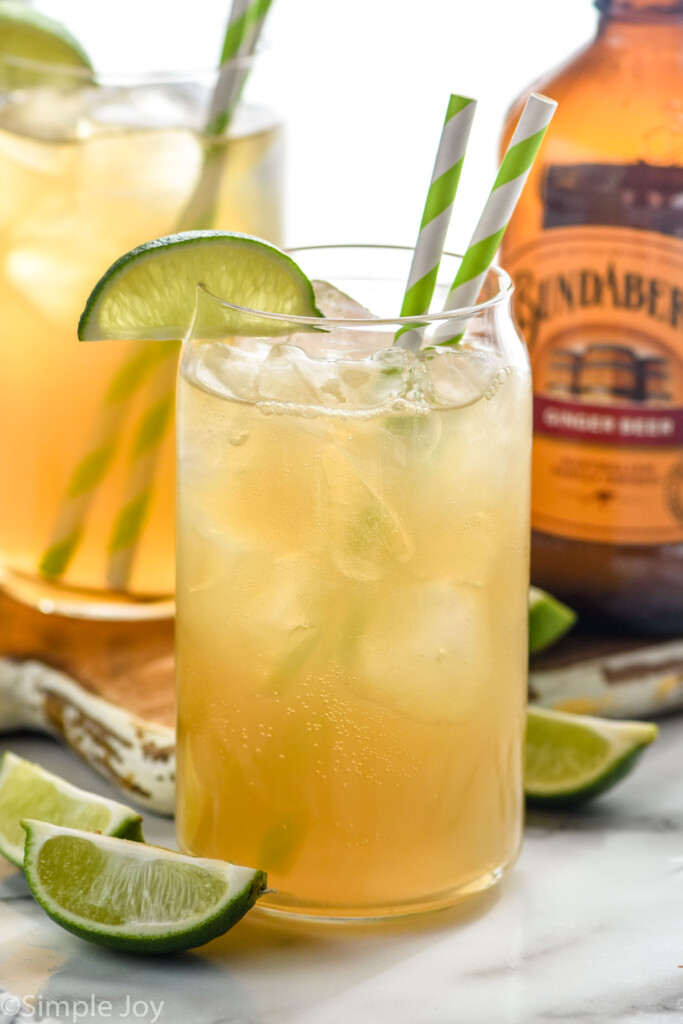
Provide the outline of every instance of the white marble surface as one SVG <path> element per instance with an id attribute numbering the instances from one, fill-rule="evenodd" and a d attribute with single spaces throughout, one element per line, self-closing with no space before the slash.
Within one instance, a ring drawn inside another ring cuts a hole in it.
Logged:
<path id="1" fill-rule="evenodd" d="M 0 863 L 0 1024 L 6 1024 L 16 1003 L 7 993 L 26 999 L 27 1011 L 17 1019 L 55 1022 L 140 1021 L 164 1024 L 539 1024 L 545 1022 L 652 1024 L 683 1019 L 683 751 L 683 717 L 664 720 L 660 739 L 625 783 L 581 813 L 529 817 L 522 859 L 497 891 L 470 908 L 388 925 L 291 925 L 255 910 L 226 936 L 196 951 L 169 958 L 136 958 L 99 949 L 63 932 L 33 903 L 20 873 Z M 106 785 L 69 753 L 48 740 L 16 735 L 0 743 L 86 787 L 113 795 Z M 146 814 L 148 840 L 172 845 L 172 823 Z"/>

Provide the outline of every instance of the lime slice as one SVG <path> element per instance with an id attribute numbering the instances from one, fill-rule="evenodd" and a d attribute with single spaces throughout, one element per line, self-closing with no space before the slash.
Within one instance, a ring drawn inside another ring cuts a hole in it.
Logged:
<path id="1" fill-rule="evenodd" d="M 286 315 L 322 317 L 316 307 L 311 283 L 289 256 L 268 242 L 245 235 L 215 231 L 191 231 L 165 237 L 142 244 L 118 259 L 97 283 L 87 302 L 79 324 L 80 340 L 139 339 L 177 340 L 185 336 L 193 320 L 198 284 L 217 297 L 237 306 Z M 201 337 L 208 338 L 230 335 L 268 336 L 292 333 L 292 326 L 281 321 L 261 318 L 206 300 L 201 306 Z"/>
<path id="2" fill-rule="evenodd" d="M 88 941 L 124 951 L 152 954 L 174 952 L 201 945 L 226 932 L 252 907 L 265 888 L 267 878 L 263 872 L 217 860 L 197 859 L 154 846 L 101 836 L 27 819 L 22 823 L 26 833 L 25 874 L 34 897 L 56 923 Z"/>
<path id="3" fill-rule="evenodd" d="M 631 771 L 644 749 L 657 737 L 657 725 L 643 722 L 608 720 L 531 707 L 527 714 L 525 757 L 525 793 L 529 802 L 539 806 L 563 806 L 581 803 L 608 790 Z"/>
<path id="4" fill-rule="evenodd" d="M 13 59 L 11 63 L 0 61 L 0 88 L 15 88 L 33 84 L 38 80 L 42 83 L 53 85 L 66 79 L 57 69 L 66 67 L 93 70 L 89 58 L 75 38 L 59 23 L 33 9 L 20 0 L 0 0 L 0 56 Z M 34 61 L 44 66 L 38 70 L 30 65 Z"/>
<path id="5" fill-rule="evenodd" d="M 82 829 L 142 841 L 141 816 L 123 804 L 88 793 L 68 783 L 33 763 L 6 751 L 0 762 L 0 853 L 18 867 L 23 865 L 25 835 L 20 823 L 22 818 L 31 817 L 61 825 L 73 826 Z"/>
<path id="6" fill-rule="evenodd" d="M 556 641 L 570 629 L 576 620 L 576 615 L 572 610 L 546 592 L 532 586 L 529 590 L 529 652 L 533 654 L 544 650 Z"/>

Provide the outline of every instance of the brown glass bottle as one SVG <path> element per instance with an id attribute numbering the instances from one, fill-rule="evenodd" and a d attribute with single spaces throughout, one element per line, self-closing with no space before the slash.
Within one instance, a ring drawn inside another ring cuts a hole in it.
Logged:
<path id="1" fill-rule="evenodd" d="M 530 348 L 534 380 L 534 436 L 532 578 L 593 619 L 607 619 L 631 632 L 683 633 L 683 0 L 596 0 L 600 16 L 596 38 L 566 64 L 532 87 L 558 101 L 557 112 L 504 240 L 501 261 L 516 283 L 515 311 Z M 506 146 L 526 96 L 510 110 L 502 142 Z"/>

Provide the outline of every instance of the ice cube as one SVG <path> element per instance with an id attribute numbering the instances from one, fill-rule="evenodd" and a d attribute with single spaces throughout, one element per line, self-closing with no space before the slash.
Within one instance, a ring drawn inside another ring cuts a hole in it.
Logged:
<path id="1" fill-rule="evenodd" d="M 336 368 L 334 364 L 308 358 L 302 350 L 289 344 L 274 344 L 269 351 L 260 368 L 259 379 L 260 398 L 279 403 L 290 403 L 314 407 L 326 404 L 325 397 L 330 391 L 322 391 L 323 386 L 336 377 Z M 329 396 L 334 399 L 334 392 Z M 333 405 L 338 403 L 335 399 Z"/>
<path id="2" fill-rule="evenodd" d="M 333 560 L 339 571 L 346 577 L 357 580 L 379 580 L 395 562 L 404 562 L 410 558 L 413 550 L 412 540 L 394 511 L 369 485 L 363 477 L 361 471 L 341 449 L 329 444 L 320 454 L 321 483 L 319 498 L 321 507 L 319 513 L 329 537 Z"/>
<path id="3" fill-rule="evenodd" d="M 475 587 L 457 586 L 448 581 L 432 582 L 388 589 L 365 626 L 358 647 L 357 672 L 348 674 L 350 687 L 365 698 L 392 709 L 402 716 L 425 723 L 466 722 L 492 695 L 494 638 L 490 631 L 487 603 L 491 596 Z"/>
<path id="4" fill-rule="evenodd" d="M 499 357 L 495 354 L 457 346 L 450 349 L 435 351 L 428 363 L 428 369 L 435 397 L 439 404 L 450 407 L 462 407 L 473 403 L 484 397 L 495 384 L 496 379 L 503 369 Z"/>
<path id="5" fill-rule="evenodd" d="M 219 342 L 212 342 L 198 345 L 189 351 L 184 371 L 188 377 L 197 381 L 201 387 L 222 397 L 233 397 L 243 402 L 252 403 L 258 401 L 260 394 L 258 377 L 262 360 L 265 356 L 265 350 L 257 344 L 251 344 L 247 347 Z"/>
<path id="6" fill-rule="evenodd" d="M 286 689 L 305 667 L 321 641 L 327 609 L 327 585 L 320 571 L 301 553 L 296 551 L 274 558 L 270 550 L 254 548 L 248 557 L 241 560 L 229 580 L 229 600 L 233 621 L 228 629 L 234 634 L 229 657 L 245 659 L 264 693 L 279 693 Z"/>
<path id="7" fill-rule="evenodd" d="M 358 302 L 335 286 L 327 282 L 319 280 L 312 281 L 316 305 L 325 317 L 332 319 L 376 319 L 375 315 Z"/>
<path id="8" fill-rule="evenodd" d="M 404 414 L 398 414 L 387 417 L 383 424 L 393 443 L 393 460 L 403 467 L 420 468 L 428 473 L 432 468 L 429 460 L 437 448 L 442 431 L 441 418 L 436 412 L 407 408 Z"/>
<path id="9" fill-rule="evenodd" d="M 2 127 L 21 135 L 46 140 L 65 141 L 80 138 L 87 134 L 89 92 L 96 93 L 97 89 L 67 90 L 35 87 L 28 91 L 16 94 L 16 101 L 2 107 Z"/>
<path id="10" fill-rule="evenodd" d="M 2 165 L 2 188 L 0 192 L 0 225 L 7 240 L 40 210 L 41 205 L 54 189 L 60 187 L 60 178 L 69 174 L 75 162 L 74 146 L 61 146 L 0 132 L 0 161 Z"/>
<path id="11" fill-rule="evenodd" d="M 101 127 L 154 128 L 180 127 L 197 128 L 205 112 L 206 97 L 199 86 L 189 83 L 164 84 L 160 83 L 131 88 L 123 86 L 103 86 L 88 91 L 85 97 L 87 114 L 95 131 Z"/>

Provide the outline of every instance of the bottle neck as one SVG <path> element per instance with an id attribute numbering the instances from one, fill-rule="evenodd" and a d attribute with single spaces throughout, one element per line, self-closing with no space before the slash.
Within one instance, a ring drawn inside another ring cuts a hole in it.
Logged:
<path id="1" fill-rule="evenodd" d="M 595 5 L 601 15 L 601 27 L 610 22 L 635 23 L 642 25 L 670 24 L 675 21 L 683 21 L 683 0 L 594 0 Z"/>

